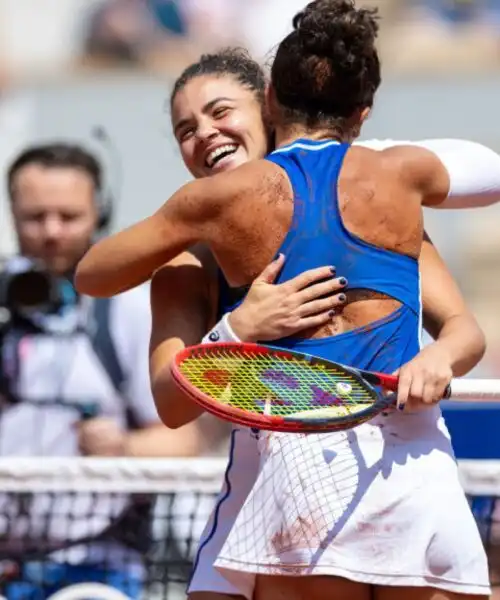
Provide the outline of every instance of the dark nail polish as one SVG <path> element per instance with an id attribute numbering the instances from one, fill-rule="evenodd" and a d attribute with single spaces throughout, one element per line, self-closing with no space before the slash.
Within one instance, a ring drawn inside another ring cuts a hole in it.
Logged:
<path id="1" fill-rule="evenodd" d="M 336 273 L 336 267 L 332 266 L 330 268 L 332 274 L 335 275 Z"/>
<path id="2" fill-rule="evenodd" d="M 337 313 L 333 310 L 330 310 L 328 314 L 332 319 L 336 314 Z"/>
<path id="3" fill-rule="evenodd" d="M 338 295 L 338 298 L 339 302 L 344 303 L 347 301 L 347 296 L 344 294 L 342 293 Z"/>
<path id="4" fill-rule="evenodd" d="M 405 410 L 405 404 L 402 404 L 398 405 L 398 410 L 403 411 Z"/>
<path id="5" fill-rule="evenodd" d="M 347 279 L 345 277 L 341 277 L 339 280 L 339 284 L 343 286 L 347 285 Z"/>

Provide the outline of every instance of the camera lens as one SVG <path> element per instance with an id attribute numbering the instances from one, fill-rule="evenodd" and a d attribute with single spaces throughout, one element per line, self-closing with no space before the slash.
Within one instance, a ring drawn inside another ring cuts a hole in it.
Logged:
<path id="1" fill-rule="evenodd" d="M 10 309 L 19 310 L 31 310 L 45 306 L 49 304 L 51 300 L 52 291 L 50 278 L 44 273 L 36 270 L 31 270 L 23 273 L 19 273 L 12 277 L 9 283 L 7 295 L 7 305 Z"/>

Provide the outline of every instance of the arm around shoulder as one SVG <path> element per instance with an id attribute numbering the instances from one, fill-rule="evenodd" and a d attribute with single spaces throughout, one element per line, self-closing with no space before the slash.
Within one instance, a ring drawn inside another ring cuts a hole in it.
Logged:
<path id="1" fill-rule="evenodd" d="M 405 162 L 405 171 L 423 192 L 423 205 L 436 208 L 450 208 L 454 209 L 484 207 L 500 202 L 500 155 L 484 145 L 472 141 L 456 139 L 436 139 L 390 145 L 385 151 Z"/>
<path id="2" fill-rule="evenodd" d="M 218 235 L 217 224 L 225 196 L 232 190 L 226 189 L 216 180 L 218 176 L 201 181 L 197 180 L 184 185 L 158 210 L 152 215 L 116 234 L 106 237 L 92 246 L 78 264 L 75 276 L 75 285 L 80 293 L 97 297 L 109 297 L 134 287 L 150 279 L 156 270 L 198 242 L 209 241 Z"/>

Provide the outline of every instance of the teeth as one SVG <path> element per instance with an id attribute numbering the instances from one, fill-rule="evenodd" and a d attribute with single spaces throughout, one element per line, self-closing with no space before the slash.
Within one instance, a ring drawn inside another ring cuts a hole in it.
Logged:
<path id="1" fill-rule="evenodd" d="M 221 146 L 210 152 L 206 159 L 206 163 L 209 168 L 213 167 L 218 158 L 226 154 L 235 152 L 238 147 L 236 144 L 226 144 L 228 145 Z"/>

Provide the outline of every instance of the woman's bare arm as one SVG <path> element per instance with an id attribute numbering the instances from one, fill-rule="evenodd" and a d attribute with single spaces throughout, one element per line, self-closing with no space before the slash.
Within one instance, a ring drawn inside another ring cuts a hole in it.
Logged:
<path id="1" fill-rule="evenodd" d="M 436 341 L 434 343 L 442 348 L 449 357 L 451 368 L 455 377 L 464 375 L 477 365 L 484 355 L 486 347 L 485 336 L 475 318 L 467 306 L 458 285 L 438 252 L 429 237 L 426 234 L 420 258 L 420 265 L 425 328 Z"/>
<path id="2" fill-rule="evenodd" d="M 157 410 L 162 422 L 170 428 L 177 428 L 194 420 L 202 414 L 203 410 L 181 391 L 172 379 L 169 366 L 174 355 L 187 346 L 199 343 L 209 326 L 210 313 L 209 282 L 210 275 L 203 266 L 199 258 L 189 253 L 183 253 L 180 257 L 159 269 L 153 276 L 151 287 L 152 330 L 150 348 L 150 373 L 152 390 Z"/>
<path id="3" fill-rule="evenodd" d="M 80 293 L 97 297 L 109 297 L 138 285 L 150 279 L 155 271 L 199 242 L 212 242 L 223 237 L 222 217 L 241 191 L 242 182 L 246 182 L 250 189 L 251 178 L 245 175 L 248 168 L 253 173 L 250 162 L 233 171 L 221 173 L 204 179 L 191 181 L 182 187 L 159 209 L 152 215 L 113 235 L 104 238 L 92 246 L 78 264 L 75 275 L 75 285 Z"/>
<path id="4" fill-rule="evenodd" d="M 452 377 L 458 377 L 467 374 L 483 357 L 486 345 L 484 335 L 476 320 L 468 308 L 458 286 L 441 257 L 426 234 L 420 257 L 421 285 L 425 328 L 435 340 L 420 351 L 417 356 L 399 369 L 398 404 L 403 407 L 409 399 L 411 404 L 432 404 L 442 399 L 443 394 Z"/>

